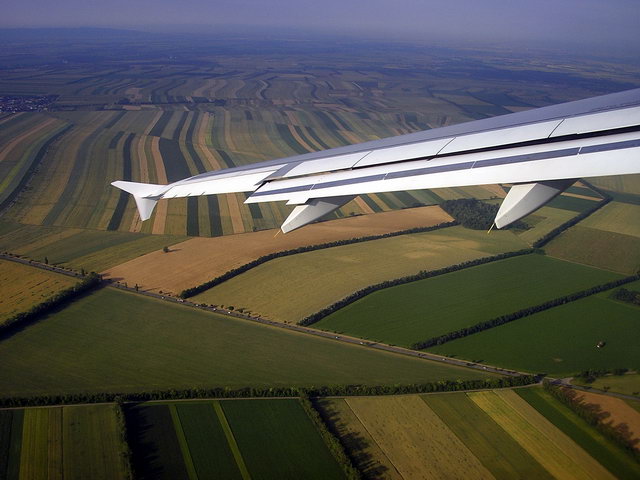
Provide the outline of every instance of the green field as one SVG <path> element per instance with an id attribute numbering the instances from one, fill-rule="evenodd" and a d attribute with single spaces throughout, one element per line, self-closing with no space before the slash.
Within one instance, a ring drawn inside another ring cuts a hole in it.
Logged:
<path id="1" fill-rule="evenodd" d="M 510 323 L 429 349 L 433 353 L 449 355 L 523 371 L 544 372 L 556 376 L 566 376 L 588 369 L 611 369 L 623 367 L 636 367 L 640 358 L 640 352 L 637 339 L 640 334 L 640 326 L 637 307 L 610 300 L 604 296 L 596 295 L 523 318 Z M 596 348 L 596 344 L 601 341 L 607 342 L 604 348 Z"/>
<path id="2" fill-rule="evenodd" d="M 7 479 L 49 478 L 122 480 L 127 478 L 128 464 L 123 456 L 124 449 L 118 424 L 114 405 L 98 405 L 0 410 L 0 478 Z"/>
<path id="3" fill-rule="evenodd" d="M 510 231 L 487 233 L 458 227 L 452 227 L 432 232 L 405 235 L 362 243 L 325 249 L 272 260 L 194 297 L 196 301 L 203 303 L 229 305 L 246 308 L 265 317 L 280 321 L 296 322 L 366 286 L 416 273 L 422 270 L 433 270 L 466 261 L 502 252 L 521 249 L 526 246 Z"/>
<path id="4" fill-rule="evenodd" d="M 251 477 L 255 479 L 320 479 L 344 478 L 344 474 L 336 462 L 298 401 L 292 400 L 233 400 L 220 402 L 241 452 Z"/>
<path id="5" fill-rule="evenodd" d="M 422 397 L 425 402 L 447 425 L 481 461 L 486 468 L 498 479 L 530 478 L 543 479 L 549 479 L 554 478 L 536 460 L 490 417 L 463 393 L 442 395 L 426 395 Z"/>
<path id="6" fill-rule="evenodd" d="M 633 479 L 640 477 L 640 465 L 626 452 L 610 440 L 606 438 L 566 406 L 539 387 L 524 388 L 515 390 L 518 394 L 586 451 L 619 479 Z"/>
<path id="7" fill-rule="evenodd" d="M 640 205 L 636 205 L 613 201 L 608 204 L 581 222 L 581 226 L 633 236 L 640 237 Z"/>
<path id="8" fill-rule="evenodd" d="M 594 382 L 584 382 L 581 378 L 577 377 L 572 380 L 573 383 L 590 387 L 597 389 L 620 393 L 628 395 L 640 396 L 640 374 L 636 373 L 635 374 L 615 375 L 608 375 L 596 378 Z"/>
<path id="9" fill-rule="evenodd" d="M 0 361 L 4 371 L 0 379 L 0 390 L 5 396 L 46 394 L 51 393 L 143 391 L 158 389 L 222 386 L 266 386 L 360 384 L 387 384 L 425 382 L 447 379 L 483 377 L 478 372 L 445 366 L 413 358 L 373 351 L 366 348 L 256 324 L 248 321 L 232 319 L 105 287 L 0 343 Z"/>
<path id="10" fill-rule="evenodd" d="M 511 258 L 376 292 L 338 311 L 316 323 L 315 327 L 388 343 L 409 346 L 416 342 L 437 336 L 556 298 L 574 292 L 619 278 L 616 274 L 558 260 L 541 255 L 532 254 Z"/>

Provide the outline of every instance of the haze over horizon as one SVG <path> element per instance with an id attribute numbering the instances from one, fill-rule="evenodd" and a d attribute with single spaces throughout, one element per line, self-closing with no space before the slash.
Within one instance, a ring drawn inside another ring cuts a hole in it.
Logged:
<path id="1" fill-rule="evenodd" d="M 51 3 L 44 0 L 25 0 L 4 6 L 0 28 L 43 27 L 103 27 L 168 31 L 213 32 L 224 28 L 227 32 L 257 29 L 336 34 L 385 40 L 447 41 L 497 43 L 509 41 L 532 46 L 553 45 L 560 49 L 581 47 L 590 50 L 633 53 L 640 50 L 640 34 L 637 27 L 640 19 L 640 2 L 633 0 L 617 0 L 606 2 L 595 0 L 540 0 L 536 2 L 496 0 L 477 1 L 473 0 L 401 0 L 394 2 L 378 0 L 348 2 L 333 0 L 324 1 L 321 8 L 312 0 L 218 0 L 214 2 L 203 0 L 188 0 L 181 2 L 166 0 L 139 0 L 135 2 L 120 0 L 63 0 L 51 8 Z"/>

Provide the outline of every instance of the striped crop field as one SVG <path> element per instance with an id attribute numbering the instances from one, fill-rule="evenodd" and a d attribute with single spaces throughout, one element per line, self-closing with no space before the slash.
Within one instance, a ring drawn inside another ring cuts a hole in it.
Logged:
<path id="1" fill-rule="evenodd" d="M 64 309 L 52 314 L 21 332 L 0 342 L 0 364 L 4 367 L 0 379 L 0 391 L 5 396 L 44 395 L 57 393 L 102 392 L 128 392 L 199 387 L 294 386 L 363 384 L 378 385 L 424 383 L 446 379 L 471 379 L 492 377 L 483 372 L 445 365 L 416 358 L 379 351 L 242 320 L 230 318 L 110 288 L 104 288 L 75 301 Z"/>
<path id="2" fill-rule="evenodd" d="M 40 478 L 59 479 L 110 479 L 119 480 L 127 478 L 128 463 L 123 455 L 125 448 L 118 425 L 115 407 L 111 405 L 99 405 L 0 410 L 0 453 L 0 478 L 36 479 Z"/>
<path id="3" fill-rule="evenodd" d="M 458 226 L 430 232 L 406 235 L 320 250 L 275 259 L 250 270 L 194 297 L 197 302 L 247 308 L 253 312 L 277 321 L 296 322 L 366 286 L 416 273 L 422 270 L 432 270 L 505 251 L 517 250 L 523 247 L 521 241 L 509 231 L 503 231 L 487 236 L 485 232 L 468 230 Z"/>
<path id="4" fill-rule="evenodd" d="M 532 254 L 502 260 L 375 292 L 335 312 L 316 323 L 315 327 L 322 329 L 409 347 L 416 342 L 438 336 L 557 298 L 575 292 L 620 278 L 617 274 L 567 262 L 540 255 Z"/>
<path id="5" fill-rule="evenodd" d="M 570 479 L 606 479 L 615 477 L 569 437 L 557 428 L 543 416 L 513 391 L 509 390 L 478 392 L 468 394 L 469 398 L 500 427 L 517 442 L 541 465 L 555 478 Z"/>
<path id="6" fill-rule="evenodd" d="M 600 369 L 611 370 L 623 365 L 636 365 L 638 357 L 637 339 L 640 334 L 640 325 L 638 321 L 638 307 L 607 298 L 610 292 L 604 292 L 528 316 L 512 322 L 427 349 L 431 352 L 444 355 L 453 355 L 466 359 L 529 372 L 543 372 L 556 376 L 567 376 L 589 369 Z M 595 347 L 599 341 L 607 342 L 604 348 Z"/>
<path id="7" fill-rule="evenodd" d="M 134 468 L 139 478 L 173 479 L 177 478 L 274 479 L 316 478 L 321 479 L 344 478 L 343 473 L 299 403 L 296 399 L 260 400 L 197 401 L 162 404 L 142 404 L 126 408 L 126 416 L 132 442 Z"/>
<path id="8" fill-rule="evenodd" d="M 628 452 L 619 445 L 606 437 L 572 410 L 543 389 L 540 386 L 515 390 L 522 398 L 599 462 L 617 478 L 622 479 L 634 479 L 640 477 L 640 465 Z"/>
<path id="9" fill-rule="evenodd" d="M 2 287 L 2 295 L 0 299 L 0 325 L 4 321 L 17 313 L 25 311 L 31 307 L 44 301 L 59 292 L 74 285 L 78 280 L 71 277 L 6 260 L 0 260 L 0 283 Z"/>
<path id="10" fill-rule="evenodd" d="M 345 401 L 358 419 L 403 478 L 425 478 L 429 479 L 448 478 L 464 478 L 489 479 L 493 478 L 490 472 L 471 451 L 423 401 L 419 396 L 347 398 Z"/>
<path id="11" fill-rule="evenodd" d="M 272 230 L 210 238 L 192 238 L 173 246 L 169 255 L 159 250 L 122 263 L 104 272 L 106 276 L 139 285 L 144 289 L 178 293 L 185 289 L 201 284 L 268 254 L 314 245 L 375 235 L 380 235 L 420 227 L 427 227 L 452 220 L 450 216 L 436 206 L 406 209 L 395 212 L 385 212 L 368 215 L 362 215 L 317 223 L 284 235 Z"/>

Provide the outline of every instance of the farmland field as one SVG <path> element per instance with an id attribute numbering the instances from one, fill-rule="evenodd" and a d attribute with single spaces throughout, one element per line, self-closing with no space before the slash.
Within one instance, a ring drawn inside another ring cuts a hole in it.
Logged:
<path id="1" fill-rule="evenodd" d="M 637 374 L 613 375 L 609 375 L 596 378 L 595 381 L 588 383 L 582 382 L 580 378 L 574 378 L 573 382 L 580 385 L 587 385 L 600 390 L 607 390 L 628 395 L 633 395 L 638 396 L 640 393 L 640 374 L 636 373 Z"/>
<path id="2" fill-rule="evenodd" d="M 613 201 L 608 204 L 581 222 L 581 226 L 632 236 L 640 237 L 640 205 L 635 205 Z"/>
<path id="3" fill-rule="evenodd" d="M 419 383 L 447 379 L 484 378 L 481 372 L 445 366 L 432 362 L 381 352 L 244 321 L 227 318 L 109 288 L 105 288 L 75 302 L 70 306 L 0 343 L 0 360 L 4 372 L 0 379 L 0 390 L 6 396 L 69 392 L 128 391 L 216 386 L 264 386 Z"/>
<path id="4" fill-rule="evenodd" d="M 251 477 L 256 479 L 315 478 L 320 479 L 345 478 L 343 473 L 297 400 L 233 400 L 220 402 Z"/>
<path id="5" fill-rule="evenodd" d="M 6 260 L 0 260 L 0 283 L 2 287 L 2 295 L 0 299 L 0 323 L 19 312 L 27 310 L 31 307 L 44 301 L 59 292 L 74 285 L 78 280 L 67 276 Z"/>
<path id="6" fill-rule="evenodd" d="M 487 236 L 485 232 L 469 230 L 459 227 L 452 227 L 447 229 L 424 233 L 407 235 L 352 245 L 341 246 L 272 260 L 194 297 L 196 301 L 211 304 L 220 304 L 246 308 L 268 318 L 280 321 L 296 322 L 359 289 L 379 282 L 417 273 L 421 270 L 432 270 L 501 252 L 520 249 L 524 246 L 519 239 L 509 231 L 501 232 Z"/>
<path id="7" fill-rule="evenodd" d="M 640 452 L 640 446 L 637 446 L 640 441 L 640 412 L 633 408 L 622 399 L 591 392 L 580 392 L 579 397 L 584 403 L 598 406 L 602 412 L 606 412 L 610 414 L 604 421 L 612 426 L 619 428 L 623 425 L 627 429 L 631 440 L 636 442 L 636 448 Z"/>
<path id="8" fill-rule="evenodd" d="M 594 459 L 568 437 L 534 409 L 513 391 L 506 390 L 491 392 L 476 392 L 468 394 L 469 398 L 487 414 L 531 455 L 537 461 L 556 478 L 595 479 L 615 478 Z"/>
<path id="9" fill-rule="evenodd" d="M 453 355 L 463 358 L 530 372 L 545 372 L 551 375 L 569 375 L 588 369 L 611 369 L 636 365 L 640 354 L 636 339 L 640 333 L 640 324 L 637 320 L 637 307 L 616 302 L 601 295 L 592 296 L 517 320 L 513 322 L 440 345 L 429 349 L 430 352 L 446 355 Z M 606 341 L 606 346 L 600 349 L 595 346 L 600 341 Z"/>
<path id="10" fill-rule="evenodd" d="M 537 387 L 528 388 L 515 390 L 520 396 L 557 427 L 570 437 L 587 452 L 619 479 L 634 479 L 640 475 L 640 466 L 626 451 L 603 435 L 570 409 L 541 388 Z"/>
<path id="11" fill-rule="evenodd" d="M 113 405 L 81 406 L 40 408 L 30 408 L 22 410 L 0 410 L 0 427 L 7 436 L 0 434 L 0 450 L 5 454 L 0 462 L 0 478 L 16 478 L 87 479 L 109 479 L 120 480 L 127 477 L 128 466 L 122 454 L 124 450 L 117 422 L 115 409 Z"/>
<path id="12" fill-rule="evenodd" d="M 316 223 L 284 235 L 275 230 L 270 230 L 211 238 L 193 238 L 172 246 L 169 256 L 159 250 L 123 263 L 107 270 L 105 276 L 133 284 L 137 283 L 143 290 L 160 290 L 177 293 L 185 289 L 205 282 L 267 254 L 301 247 L 366 236 L 377 235 L 419 227 L 432 226 L 452 219 L 437 206 L 406 209 L 396 212 L 385 212 Z"/>
<path id="13" fill-rule="evenodd" d="M 401 396 L 399 397 L 385 397 L 347 398 L 346 402 L 373 438 L 396 468 L 403 478 L 493 478 L 491 474 L 435 413 L 417 396 Z"/>
<path id="14" fill-rule="evenodd" d="M 618 278 L 616 274 L 558 260 L 541 255 L 525 255 L 470 268 L 436 277 L 378 291 L 326 317 L 314 325 L 318 328 L 404 346 L 481 322 Z M 518 275 L 519 281 L 512 281 Z"/>

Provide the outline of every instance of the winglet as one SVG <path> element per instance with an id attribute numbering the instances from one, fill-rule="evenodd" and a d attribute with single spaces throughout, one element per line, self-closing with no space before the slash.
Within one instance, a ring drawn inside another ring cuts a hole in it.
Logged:
<path id="1" fill-rule="evenodd" d="M 142 221 L 148 220 L 151 216 L 157 202 L 164 192 L 167 186 L 163 185 L 140 183 L 124 181 L 115 181 L 110 184 L 133 195 Z"/>

